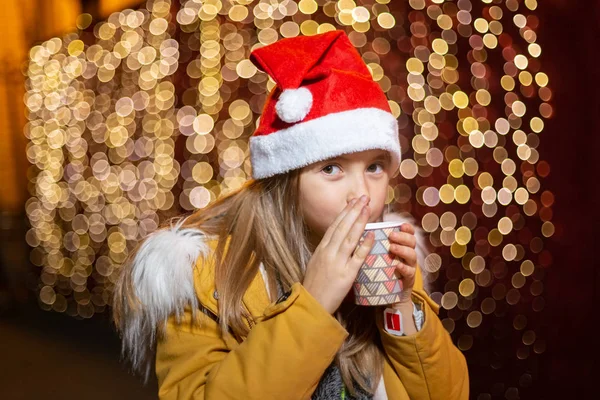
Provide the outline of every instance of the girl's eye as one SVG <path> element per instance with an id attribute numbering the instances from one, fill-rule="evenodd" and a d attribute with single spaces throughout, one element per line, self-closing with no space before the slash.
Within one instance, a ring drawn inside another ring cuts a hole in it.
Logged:
<path id="1" fill-rule="evenodd" d="M 381 163 L 375 163 L 370 165 L 369 167 L 369 171 L 372 172 L 379 173 L 383 172 L 385 166 Z M 340 168 L 336 165 L 327 165 L 321 170 L 324 172 L 328 175 L 333 175 L 334 170 L 332 169 L 336 168 Z M 372 169 L 373 166 L 377 167 L 378 165 L 381 169 L 378 171 L 377 169 L 373 170 Z"/>
<path id="2" fill-rule="evenodd" d="M 384 167 L 383 164 L 379 163 L 374 163 L 376 164 L 372 164 L 369 168 L 373 166 L 380 166 L 381 168 L 382 169 L 378 172 L 383 172 Z M 375 172 L 377 171 L 373 171 L 371 172 Z"/>
<path id="3" fill-rule="evenodd" d="M 328 175 L 332 175 L 332 172 L 331 174 L 333 168 L 339 168 L 338 166 L 334 165 L 327 165 L 321 170 L 324 172 Z"/>

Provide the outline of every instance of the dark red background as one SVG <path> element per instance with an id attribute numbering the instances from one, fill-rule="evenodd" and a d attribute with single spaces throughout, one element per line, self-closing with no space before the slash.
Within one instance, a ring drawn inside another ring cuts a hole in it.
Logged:
<path id="1" fill-rule="evenodd" d="M 597 398 L 598 360 L 600 349 L 596 333 L 597 325 L 600 276 L 597 259 L 598 254 L 597 225 L 600 220 L 598 209 L 600 191 L 597 179 L 598 173 L 600 141 L 598 134 L 599 123 L 600 59 L 598 55 L 600 8 L 597 1 L 589 0 L 572 1 L 562 0 L 540 1 L 537 12 L 539 18 L 538 41 L 542 48 L 542 66 L 550 77 L 555 115 L 547 124 L 541 135 L 540 155 L 551 164 L 551 174 L 542 183 L 544 190 L 551 190 L 555 196 L 553 220 L 560 230 L 559 236 L 546 244 L 555 259 L 545 278 L 545 295 L 547 306 L 544 312 L 548 347 L 541 357 L 540 379 L 536 384 L 535 398 Z"/>

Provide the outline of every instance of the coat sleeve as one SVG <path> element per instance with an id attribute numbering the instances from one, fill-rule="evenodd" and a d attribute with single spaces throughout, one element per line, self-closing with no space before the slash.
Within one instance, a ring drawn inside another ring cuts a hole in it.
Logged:
<path id="1" fill-rule="evenodd" d="M 268 306 L 259 322 L 254 326 L 245 340 L 235 346 L 228 346 L 221 336 L 216 322 L 204 315 L 200 315 L 200 324 L 191 325 L 185 321 L 191 321 L 190 314 L 181 324 L 169 319 L 165 338 L 157 343 L 156 371 L 159 385 L 159 398 L 163 400 L 194 399 L 224 400 L 229 399 L 309 399 L 323 374 L 348 335 L 348 331 L 308 293 L 299 282 L 292 286 L 291 295 L 283 302 Z"/>
<path id="2" fill-rule="evenodd" d="M 396 373 L 400 379 L 411 399 L 435 400 L 439 399 L 450 400 L 469 399 L 469 380 L 467 366 L 465 358 L 461 351 L 454 345 L 450 336 L 441 323 L 438 317 L 439 307 L 422 289 L 422 278 L 417 267 L 417 277 L 413 293 L 413 301 L 421 306 L 424 313 L 424 323 L 420 331 L 414 334 L 406 336 L 397 336 L 389 334 L 383 327 L 383 313 L 378 311 L 376 320 L 385 352 Z"/>

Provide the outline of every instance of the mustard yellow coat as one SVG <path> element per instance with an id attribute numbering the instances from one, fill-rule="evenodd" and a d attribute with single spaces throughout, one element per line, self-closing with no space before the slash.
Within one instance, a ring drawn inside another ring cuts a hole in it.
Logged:
<path id="1" fill-rule="evenodd" d="M 294 283 L 290 297 L 278 304 L 270 301 L 262 275 L 258 272 L 242 300 L 257 322 L 245 339 L 240 344 L 230 335 L 221 336 L 216 321 L 200 313 L 201 324 L 192 326 L 190 313 L 186 311 L 183 322 L 179 324 L 171 317 L 167 324 L 166 337 L 157 343 L 156 370 L 159 387 L 159 398 L 163 400 L 188 399 L 224 400 L 229 399 L 284 400 L 309 399 L 316 388 L 322 375 L 349 334 L 299 283 Z M 464 355 L 455 347 L 437 316 L 440 307 L 423 291 L 422 277 L 417 267 L 417 279 L 413 292 L 413 301 L 423 307 L 425 322 L 420 331 L 410 336 L 394 336 L 384 331 L 380 315 L 377 323 L 385 351 L 383 377 L 388 400 L 421 399 L 467 399 L 469 395 L 469 379 Z M 193 274 L 199 303 L 218 316 L 217 301 L 214 297 L 214 268 L 200 257 Z M 216 240 L 211 240 L 209 244 L 212 251 L 216 246 Z"/>

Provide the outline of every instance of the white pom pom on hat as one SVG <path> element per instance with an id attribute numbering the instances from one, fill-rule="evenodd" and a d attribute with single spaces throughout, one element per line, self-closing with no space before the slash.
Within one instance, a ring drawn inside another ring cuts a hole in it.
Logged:
<path id="1" fill-rule="evenodd" d="M 313 96 L 309 89 L 303 87 L 296 89 L 285 89 L 281 94 L 275 106 L 276 112 L 280 119 L 286 122 L 291 123 L 299 122 L 307 116 L 311 109 L 313 101 Z"/>

